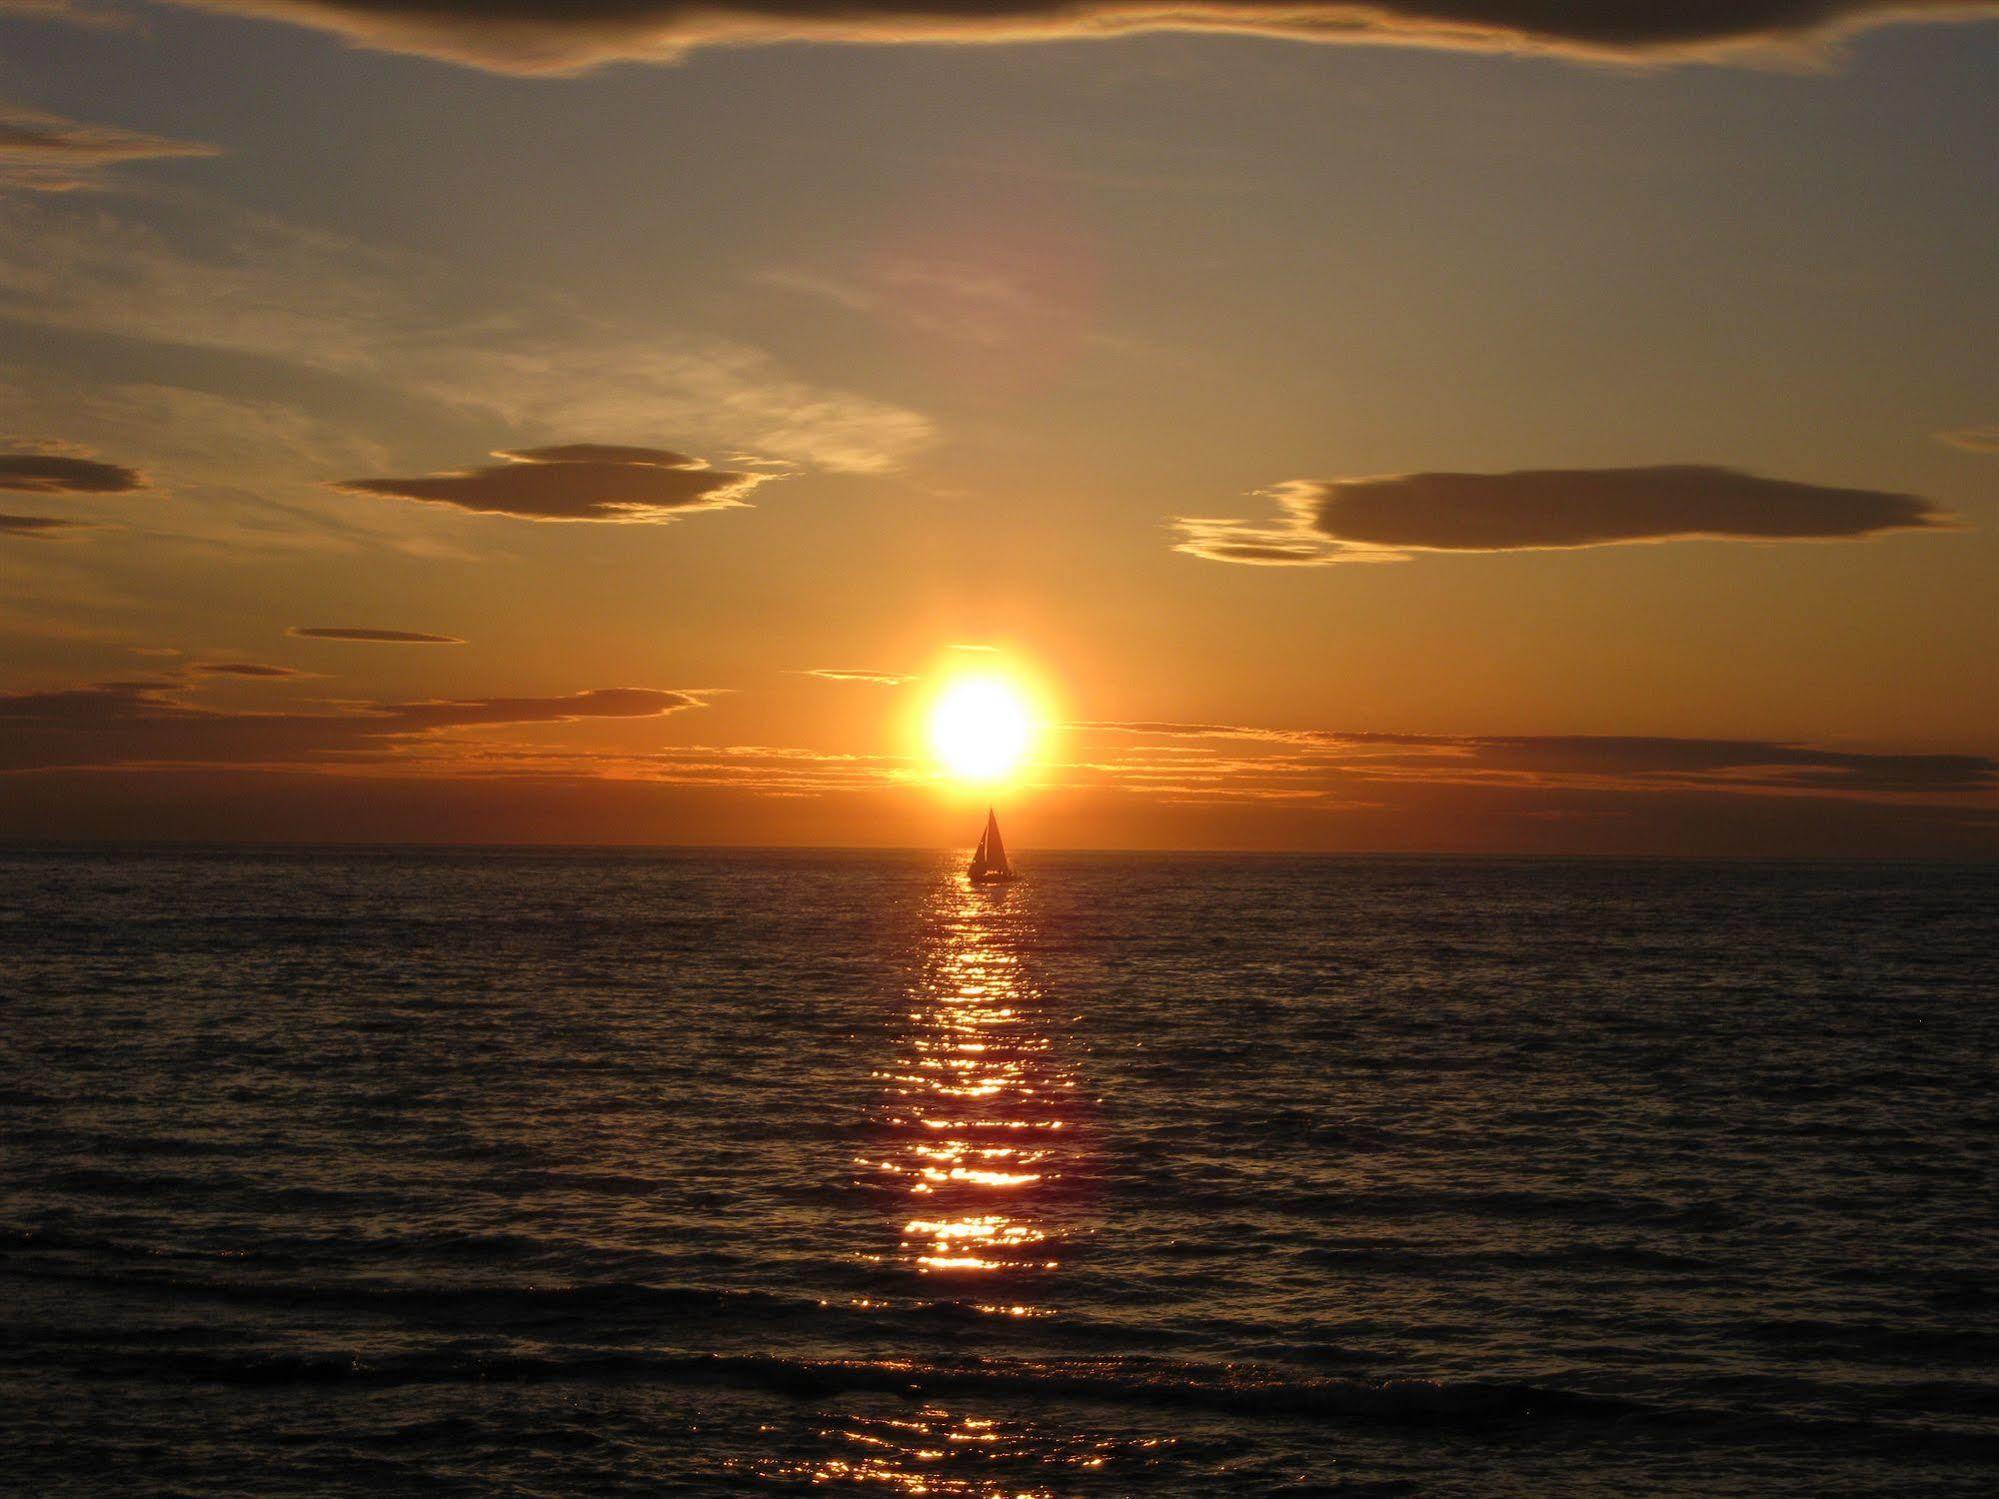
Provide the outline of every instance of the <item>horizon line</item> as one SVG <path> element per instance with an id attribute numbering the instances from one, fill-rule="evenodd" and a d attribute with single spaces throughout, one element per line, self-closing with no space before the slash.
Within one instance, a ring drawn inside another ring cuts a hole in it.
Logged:
<path id="1" fill-rule="evenodd" d="M 550 841 L 387 840 L 157 837 L 48 837 L 0 834 L 0 854 L 14 849 L 85 850 L 201 848 L 222 850 L 431 851 L 796 854 L 829 853 L 938 855 L 962 853 L 973 845 L 797 844 L 633 842 L 570 843 Z M 1029 861 L 1037 854 L 1178 857 L 1248 857 L 1282 859 L 1445 859 L 1505 861 L 1754 862 L 1999 864 L 1999 849 L 1989 853 L 1737 853 L 1576 851 L 1572 852 L 1429 849 L 1286 849 L 1282 848 L 1046 846 L 1029 849 Z"/>

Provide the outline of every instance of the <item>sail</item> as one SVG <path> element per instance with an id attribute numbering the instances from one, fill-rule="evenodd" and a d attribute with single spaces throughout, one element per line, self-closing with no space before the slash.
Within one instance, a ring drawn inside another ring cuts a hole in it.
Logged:
<path id="1" fill-rule="evenodd" d="M 975 879 L 1010 879 L 1014 876 L 1007 862 L 1004 846 L 994 812 L 989 808 L 988 820 L 970 864 L 968 872 Z"/>

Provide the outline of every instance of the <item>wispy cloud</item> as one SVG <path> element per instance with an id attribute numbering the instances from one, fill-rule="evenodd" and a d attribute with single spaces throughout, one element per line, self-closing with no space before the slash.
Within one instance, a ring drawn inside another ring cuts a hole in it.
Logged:
<path id="1" fill-rule="evenodd" d="M 917 679 L 913 675 L 860 669 L 834 668 L 812 668 L 803 670 L 802 674 L 829 681 L 889 686 L 901 686 Z"/>
<path id="2" fill-rule="evenodd" d="M 85 123 L 23 105 L 0 103 L 0 191 L 69 192 L 89 190 L 104 186 L 104 170 L 119 164 L 147 160 L 209 157 L 219 154 L 218 147 L 105 125 Z"/>
<path id="3" fill-rule="evenodd" d="M 1057 275 L 1066 268 L 1022 252 L 1022 247 L 995 246 L 990 235 L 957 247 L 946 242 L 922 250 L 878 255 L 842 272 L 796 268 L 769 269 L 754 275 L 760 284 L 827 303 L 922 334 L 960 341 L 977 349 L 991 350 L 1046 336 L 1042 324 L 1066 316 Z"/>
<path id="4" fill-rule="evenodd" d="M 1938 433 L 1938 440 L 1948 445 L 1969 452 L 1984 454 L 1999 454 L 1999 422 Z"/>
<path id="5" fill-rule="evenodd" d="M 389 507 L 360 507 L 325 490 L 319 479 L 343 472 L 380 471 L 390 458 L 384 447 L 350 426 L 287 401 L 152 382 L 94 382 L 69 371 L 0 366 L 0 430 L 59 432 L 65 441 L 40 444 L 46 450 L 87 457 L 94 450 L 118 455 L 120 466 L 140 476 L 161 502 L 117 515 L 120 531 L 149 545 L 171 543 L 247 562 L 274 553 L 384 546 L 418 555 L 435 555 L 442 547 L 432 524 Z M 68 497 L 81 503 L 94 497 L 78 489 Z"/>
<path id="6" fill-rule="evenodd" d="M 94 0 L 0 0 L 0 16 L 8 15 L 61 22 L 87 30 L 120 31 L 132 29 L 136 23 L 131 13 Z"/>
<path id="7" fill-rule="evenodd" d="M 450 266 L 245 214 L 175 219 L 171 227 L 43 196 L 0 199 L 0 316 L 98 335 L 249 355 L 376 384 L 463 414 L 495 418 L 517 431 L 570 433 L 579 440 L 617 442 L 632 432 L 673 431 L 834 471 L 872 474 L 894 468 L 935 439 L 933 424 L 918 412 L 791 377 L 766 353 L 738 342 L 679 330 L 614 324 L 549 295 L 475 284 Z"/>

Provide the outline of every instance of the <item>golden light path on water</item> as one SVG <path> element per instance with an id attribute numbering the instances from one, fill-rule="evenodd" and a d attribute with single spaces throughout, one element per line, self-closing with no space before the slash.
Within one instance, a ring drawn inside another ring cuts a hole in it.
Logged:
<path id="1" fill-rule="evenodd" d="M 1062 1490 L 1040 1482 L 970 1476 L 951 1471 L 952 1464 L 1018 1467 L 1029 1464 L 1076 1474 L 1102 1469 L 1110 1460 L 1107 1443 L 1086 1437 L 1064 1438 L 1010 1423 L 953 1412 L 926 1402 L 905 1418 L 849 1417 L 838 1431 L 824 1433 L 848 1447 L 852 1455 L 827 1458 L 815 1465 L 807 1477 L 815 1485 L 853 1487 L 941 1499 L 1056 1499 Z"/>
<path id="2" fill-rule="evenodd" d="M 954 879 L 939 892 L 934 931 L 900 1051 L 883 1075 L 887 1151 L 858 1163 L 906 1204 L 897 1249 L 897 1260 L 924 1276 L 984 1277 L 1013 1286 L 1024 1276 L 1061 1268 L 1037 1209 L 1061 1187 L 1078 1082 L 1044 1028 L 1040 997 L 1024 973 L 1020 949 L 1029 890 L 976 887 Z"/>
<path id="3" fill-rule="evenodd" d="M 1058 1277 L 1075 1236 L 1070 1173 L 1082 1163 L 1082 1087 L 1022 956 L 1035 937 L 1032 886 L 978 887 L 953 866 L 931 896 L 921 970 L 909 993 L 907 1022 L 875 1077 L 880 1089 L 875 1148 L 855 1159 L 856 1179 L 891 1207 L 884 1228 L 894 1239 L 877 1263 L 886 1271 L 908 1277 L 916 1295 L 959 1301 L 997 1318 L 1048 1316 L 1038 1293 Z M 1062 1492 L 1060 1475 L 1092 1472 L 1111 1460 L 1104 1439 L 925 1402 L 895 1415 L 840 1414 L 820 1435 L 835 1448 L 801 1475 L 812 1484 L 964 1499 L 1050 1499 Z"/>

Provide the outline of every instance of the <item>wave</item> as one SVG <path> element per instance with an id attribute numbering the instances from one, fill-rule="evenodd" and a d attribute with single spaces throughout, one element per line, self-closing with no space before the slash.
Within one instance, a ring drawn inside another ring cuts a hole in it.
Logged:
<path id="1" fill-rule="evenodd" d="M 1677 1202 L 1663 1197 L 1579 1191 L 1491 1190 L 1417 1190 L 1353 1191 L 1332 1189 L 1303 1191 L 1256 1199 L 1255 1203 L 1229 1193 L 1199 1192 L 1181 1193 L 1175 1200 L 1187 1206 L 1258 1206 L 1288 1215 L 1321 1220 L 1340 1217 L 1387 1218 L 1414 1220 L 1437 1217 L 1486 1218 L 1528 1222 L 1551 1221 L 1575 1224 L 1699 1231 L 1709 1231 L 1737 1224 L 1738 1214 L 1714 1201 Z"/>
<path id="2" fill-rule="evenodd" d="M 548 1344 L 526 1352 L 478 1352 L 459 1346 L 400 1353 L 215 1347 L 218 1329 L 188 1323 L 127 1338 L 36 1339 L 40 1347 L 0 1361 L 34 1367 L 39 1379 L 136 1382 L 173 1387 L 325 1387 L 367 1392 L 401 1387 L 627 1385 L 747 1392 L 794 1401 L 833 1401 L 847 1396 L 1022 1403 L 1042 1414 L 1072 1405 L 1185 1412 L 1195 1418 L 1321 1426 L 1416 1430 L 1452 1434 L 1519 1432 L 1573 1439 L 1620 1434 L 1677 1444 L 1828 1449 L 1999 1463 L 1999 1433 L 1988 1425 L 1996 1392 L 1959 1386 L 1911 1388 L 1873 1403 L 1870 1414 L 1813 1414 L 1734 1397 L 1709 1405 L 1586 1391 L 1525 1378 L 1447 1379 L 1303 1375 L 1265 1364 L 1186 1361 L 1142 1355 L 869 1358 Z"/>
<path id="3" fill-rule="evenodd" d="M 622 1350 L 480 1356 L 442 1353 L 376 1357 L 341 1352 L 222 1354 L 188 1350 L 148 1354 L 91 1370 L 234 1384 L 345 1383 L 380 1387 L 476 1381 L 486 1383 L 629 1381 L 737 1387 L 808 1400 L 863 1392 L 921 1398 L 984 1396 L 1182 1408 L 1219 1414 L 1341 1420 L 1365 1424 L 1460 1427 L 1543 1422 L 1623 1422 L 1645 1411 L 1638 1402 L 1518 1381 L 1295 1379 L 1246 1373 L 1238 1366 L 1159 1364 L 1141 1360 L 972 1360 L 956 1364 L 894 1359 L 800 1358 L 761 1354 L 679 1353 Z"/>
<path id="4" fill-rule="evenodd" d="M 801 1333 L 830 1346 L 875 1345 L 896 1339 L 956 1342 L 974 1329 L 989 1342 L 1022 1340 L 1098 1352 L 1138 1345 L 1153 1351 L 1185 1346 L 1202 1335 L 1180 1327 L 1067 1314 L 1056 1320 L 1007 1313 L 1007 1308 L 980 1299 L 822 1295 L 655 1281 L 547 1279 L 538 1281 L 397 1279 L 314 1274 L 312 1265 L 294 1257 L 248 1252 L 190 1250 L 41 1233 L 0 1236 L 0 1272 L 16 1283 L 34 1281 L 147 1298 L 158 1307 L 203 1302 L 266 1312 L 285 1322 L 300 1314 L 367 1325 L 390 1318 L 407 1330 L 437 1335 L 500 1329 L 549 1340 L 580 1339 L 612 1342 L 655 1337 L 662 1331 L 754 1345 Z M 676 1255 L 676 1269 L 699 1274 L 703 1261 L 733 1256 Z M 6 1254 L 24 1243 L 50 1252 L 41 1256 Z M 45 1344 L 59 1354 L 66 1339 L 52 1333 Z M 134 1343 L 150 1335 L 134 1328 Z"/>
<path id="5" fill-rule="evenodd" d="M 1700 1256 L 1675 1253 L 1637 1244 L 1570 1244 L 1541 1249 L 1490 1249 L 1438 1250 L 1430 1247 L 1388 1243 L 1355 1243 L 1298 1250 L 1297 1259 L 1314 1265 L 1343 1270 L 1376 1270 L 1395 1275 L 1442 1278 L 1458 1275 L 1477 1275 L 1499 1270 L 1620 1269 L 1688 1273 L 1710 1272 L 1714 1261 Z"/>
<path id="6" fill-rule="evenodd" d="M 345 1313 L 416 1315 L 428 1323 L 471 1320 L 514 1324 L 618 1318 L 710 1316 L 744 1324 L 779 1323 L 822 1309 L 818 1300 L 757 1291 L 612 1281 L 543 1284 L 403 1282 L 341 1278 L 303 1280 L 257 1275 L 233 1276 L 125 1273 L 100 1267 L 15 1264 L 8 1268 L 27 1277 L 122 1291 L 150 1291 L 175 1300 L 200 1299 L 289 1308 L 316 1308 Z M 224 1251 L 196 1251 L 87 1240 L 92 1252 L 132 1261 L 154 1260 L 241 1263 L 251 1258 Z M 37 1236 L 48 1247 L 76 1247 L 77 1242 Z M 260 1256 L 256 1269 L 295 1262 Z"/>
<path id="7" fill-rule="evenodd" d="M 1039 1411 L 1066 1404 L 1189 1412 L 1197 1416 L 1443 1432 L 1648 1433 L 1657 1438 L 1755 1446 L 1775 1441 L 1999 1462 L 1999 1432 L 1937 1423 L 1931 1408 L 1879 1411 L 1880 1418 L 1794 1414 L 1765 1407 L 1659 1403 L 1523 1380 L 1291 1377 L 1255 1366 L 1173 1362 L 1141 1358 L 921 1360 L 592 1349 L 520 1354 L 422 1353 L 381 1357 L 352 1353 L 226 1353 L 181 1349 L 80 1359 L 84 1375 L 214 1383 L 228 1386 L 323 1385 L 368 1390 L 408 1386 L 626 1383 L 746 1391 L 800 1401 L 830 1401 L 846 1396 L 892 1396 L 911 1401 L 970 1400 L 1026 1402 Z"/>

